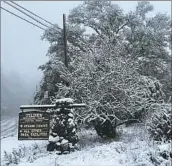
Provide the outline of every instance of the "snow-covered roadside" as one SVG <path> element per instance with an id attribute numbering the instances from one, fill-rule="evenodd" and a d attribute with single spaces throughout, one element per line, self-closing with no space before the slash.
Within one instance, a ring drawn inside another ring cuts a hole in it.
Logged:
<path id="1" fill-rule="evenodd" d="M 33 162 L 35 163 L 20 163 L 19 166 L 40 166 L 38 165 L 45 166 L 49 165 L 58 166 L 132 166 L 146 165 L 153 166 L 153 164 L 147 160 L 146 151 L 146 147 L 143 145 L 145 152 L 146 153 L 141 155 L 143 156 L 137 156 L 137 158 L 135 159 L 139 161 L 135 161 L 133 158 L 133 153 L 131 153 L 132 150 L 127 148 L 128 144 L 127 144 L 120 142 L 112 142 L 112 143 L 105 145 L 100 145 L 93 148 L 87 148 L 81 151 L 77 151 L 72 153 L 68 155 L 57 156 L 54 151 L 51 155 L 50 153 L 49 155 L 38 159 Z"/>
<path id="2" fill-rule="evenodd" d="M 16 136 L 17 132 L 17 127 L 18 117 L 2 116 L 1 119 L 1 127 L 0 125 L 1 129 L 1 139 L 9 137 Z"/>
<path id="3" fill-rule="evenodd" d="M 57 156 L 55 152 L 50 153 L 46 151 L 46 145 L 47 141 L 18 141 L 16 137 L 11 137 L 3 139 L 1 143 L 1 150 L 5 150 L 8 152 L 12 151 L 12 148 L 16 148 L 20 145 L 23 144 L 28 148 L 32 146 L 36 143 L 41 149 L 40 153 L 35 153 L 35 156 L 31 151 L 27 151 L 27 155 L 23 158 L 19 162 L 18 166 L 49 166 L 47 165 L 56 166 L 153 166 L 157 165 L 164 166 L 170 166 L 170 160 L 163 160 L 162 157 L 157 158 L 158 150 L 163 148 L 167 149 L 171 146 L 167 145 L 156 145 L 148 139 L 147 133 L 143 126 L 137 126 L 125 127 L 119 129 L 119 137 L 115 140 L 104 140 L 96 135 L 95 130 L 81 130 L 79 133 L 81 139 L 79 143 L 80 149 L 81 150 L 73 152 L 70 154 Z M 154 159 L 154 163 L 152 163 L 151 159 Z"/>
<path id="4" fill-rule="evenodd" d="M 22 141 L 19 141 L 17 137 L 17 134 L 16 136 L 4 138 L 5 139 L 1 139 L 1 157 L 3 156 L 3 152 L 5 151 L 8 152 L 12 152 L 13 149 L 16 149 L 23 145 L 27 147 L 28 147 L 36 143 L 36 144 L 40 145 L 38 144 L 42 145 L 40 144 L 45 144 L 48 142 L 43 140 L 41 141 L 37 140 L 31 141 L 33 140 L 24 141 L 26 140 Z"/>

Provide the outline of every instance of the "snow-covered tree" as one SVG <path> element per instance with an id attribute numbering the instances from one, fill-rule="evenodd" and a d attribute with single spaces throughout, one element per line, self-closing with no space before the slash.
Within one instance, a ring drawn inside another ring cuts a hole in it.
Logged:
<path id="1" fill-rule="evenodd" d="M 166 96 L 168 99 L 171 95 L 167 92 L 171 90 L 170 85 L 164 81 L 166 75 L 170 76 L 171 69 L 169 64 L 171 64 L 171 59 L 169 51 L 171 38 L 171 21 L 170 17 L 165 14 L 159 13 L 152 17 L 148 17 L 148 14 L 153 10 L 153 6 L 149 2 L 145 1 L 139 2 L 135 10 L 128 13 L 124 14 L 122 10 L 119 6 L 115 4 L 110 1 L 105 0 L 100 0 L 96 1 L 86 1 L 81 5 L 73 9 L 69 17 L 69 22 L 72 24 L 78 25 L 91 28 L 95 32 L 97 37 L 101 38 L 114 44 L 114 47 L 120 44 L 124 47 L 122 47 L 121 55 L 129 57 L 130 55 L 135 61 L 139 61 L 140 66 L 138 70 L 142 75 L 155 77 L 163 84 L 163 88 L 166 94 Z"/>
<path id="2" fill-rule="evenodd" d="M 78 118 L 83 121 L 89 121 L 97 118 L 102 119 L 101 124 L 108 119 L 112 122 L 114 119 L 116 128 L 117 122 L 119 122 L 134 118 L 138 119 L 142 118 L 152 103 L 160 102 L 164 99 L 162 88 L 168 98 L 170 94 L 168 92 L 171 87 L 165 77 L 169 79 L 170 73 L 170 56 L 167 49 L 170 45 L 171 25 L 171 21 L 169 17 L 164 14 L 157 14 L 152 17 L 148 17 L 148 13 L 153 10 L 153 6 L 148 2 L 139 2 L 135 10 L 128 13 L 124 14 L 122 9 L 118 5 L 106 0 L 98 0 L 94 1 L 85 1 L 80 5 L 72 10 L 69 15 L 67 21 L 68 60 L 69 64 L 68 68 L 65 67 L 63 49 L 64 45 L 63 40 L 63 30 L 56 25 L 48 29 L 43 35 L 43 39 L 49 41 L 50 47 L 48 51 L 49 62 L 39 68 L 45 73 L 39 90 L 36 94 L 35 99 L 36 103 L 44 103 L 43 96 L 43 91 L 48 90 L 50 94 L 49 102 L 52 102 L 52 98 L 69 97 L 73 98 L 78 102 L 84 102 L 89 106 L 88 110 L 78 110 Z M 92 31 L 88 32 L 89 27 Z"/>
<path id="3" fill-rule="evenodd" d="M 83 34 L 85 31 L 85 29 L 78 26 L 67 25 L 67 29 L 68 49 L 67 55 L 68 59 L 69 65 L 68 69 L 64 64 L 64 46 L 63 35 L 63 31 L 58 25 L 54 25 L 54 26 L 46 30 L 42 37 L 42 40 L 47 40 L 50 44 L 50 46 L 47 53 L 47 56 L 49 56 L 49 61 L 43 65 L 39 66 L 39 69 L 43 71 L 44 75 L 41 82 L 40 83 L 39 89 L 38 89 L 34 98 L 34 102 L 37 103 L 41 104 L 46 103 L 51 103 L 52 101 L 51 99 L 54 97 L 56 92 L 58 92 L 60 83 L 61 84 L 68 84 L 68 80 L 64 79 L 63 74 L 64 76 L 65 72 L 71 71 L 73 70 L 71 65 L 70 64 L 76 56 L 78 56 L 83 52 L 89 51 L 89 47 L 87 47 L 87 43 L 85 42 L 86 38 L 87 37 Z M 45 90 L 49 92 L 49 99 L 44 99 L 44 94 Z"/>
<path id="4" fill-rule="evenodd" d="M 172 119 L 171 108 L 171 104 L 152 104 L 150 108 L 148 109 L 151 109 L 151 113 L 152 113 L 150 117 L 148 118 L 147 123 L 148 129 L 152 137 L 157 141 L 164 141 L 171 140 L 172 138 Z"/>
<path id="5" fill-rule="evenodd" d="M 169 53 L 167 50 L 170 44 L 171 38 L 171 20 L 167 15 L 159 13 L 152 17 L 148 17 L 147 14 L 153 10 L 153 6 L 148 2 L 139 2 L 135 10 L 126 14 L 124 14 L 122 9 L 118 5 L 106 0 L 99 0 L 95 1 L 84 1 L 83 4 L 73 9 L 68 16 L 67 29 L 68 51 L 68 59 L 70 64 L 77 57 L 86 52 L 93 52 L 93 45 L 99 47 L 103 44 L 109 44 L 121 49 L 120 54 L 121 56 L 132 57 L 134 61 L 138 61 L 140 66 L 138 70 L 140 74 L 157 78 L 163 85 L 163 89 L 167 97 L 170 96 L 169 92 L 171 87 L 165 77 L 170 77 L 170 70 L 171 72 L 170 63 L 171 63 Z M 50 58 L 49 62 L 44 65 L 40 66 L 40 69 L 44 71 L 44 76 L 39 90 L 35 97 L 35 101 L 39 101 L 43 99 L 43 91 L 48 90 L 51 96 L 54 96 L 54 92 L 58 92 L 57 83 L 66 82 L 58 77 L 62 74 L 60 74 L 59 69 L 56 69 L 59 63 L 63 65 L 64 60 L 63 43 L 63 30 L 57 25 L 54 26 L 46 30 L 42 38 L 50 43 L 50 47 L 47 54 Z M 86 28 L 90 28 L 94 31 L 89 33 L 91 34 L 86 33 Z M 69 64 L 69 71 L 75 70 Z M 50 75 L 50 70 L 53 71 L 54 74 Z"/>
<path id="6" fill-rule="evenodd" d="M 85 122 L 92 121 L 96 119 L 102 120 L 102 122 L 108 119 L 112 122 L 115 122 L 114 127 L 122 122 L 127 120 L 134 119 L 140 120 L 145 115 L 146 111 L 150 104 L 158 101 L 161 102 L 163 94 L 162 95 L 160 83 L 155 79 L 148 77 L 140 75 L 137 70 L 139 66 L 136 61 L 135 63 L 131 58 L 120 57 L 120 47 L 116 51 L 109 45 L 101 45 L 101 48 L 94 48 L 95 52 L 86 53 L 79 57 L 74 60 L 71 64 L 76 71 L 66 73 L 65 78 L 69 80 L 70 87 L 63 86 L 57 94 L 59 96 L 69 96 L 75 99 L 78 103 L 82 102 L 86 103 L 89 107 L 87 110 L 79 112 L 77 115 L 79 119 Z"/>

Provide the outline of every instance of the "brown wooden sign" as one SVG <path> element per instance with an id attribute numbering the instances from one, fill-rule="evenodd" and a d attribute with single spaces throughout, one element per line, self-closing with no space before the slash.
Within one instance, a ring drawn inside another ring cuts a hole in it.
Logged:
<path id="1" fill-rule="evenodd" d="M 50 114 L 48 112 L 38 111 L 28 111 L 26 112 L 21 112 L 19 113 L 18 136 L 18 140 L 48 140 L 49 136 L 49 132 Z"/>

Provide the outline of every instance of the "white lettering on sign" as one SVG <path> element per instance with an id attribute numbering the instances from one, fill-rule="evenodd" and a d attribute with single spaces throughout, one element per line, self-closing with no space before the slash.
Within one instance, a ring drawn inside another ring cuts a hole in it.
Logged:
<path id="1" fill-rule="evenodd" d="M 26 114 L 26 117 L 28 118 L 35 117 L 33 118 L 38 117 L 38 118 L 41 117 L 42 119 L 42 114 L 36 113 L 32 113 L 34 114 Z"/>
<path id="2" fill-rule="evenodd" d="M 29 133 L 21 133 L 21 136 L 28 137 L 29 137 Z"/>
<path id="3" fill-rule="evenodd" d="M 24 125 L 24 128 L 34 128 L 36 126 L 34 125 Z"/>
<path id="4" fill-rule="evenodd" d="M 48 125 L 46 124 L 38 124 L 37 123 L 36 128 L 41 128 L 48 127 Z"/>
<path id="5" fill-rule="evenodd" d="M 48 134 L 46 133 L 30 133 L 31 136 L 34 137 L 46 136 Z"/>
<path id="6" fill-rule="evenodd" d="M 30 111 L 26 112 L 23 112 L 19 113 L 19 121 L 18 138 L 19 140 L 23 140 L 40 139 L 48 139 L 49 135 L 49 116 L 50 114 L 46 112 L 38 111 Z"/>
<path id="7" fill-rule="evenodd" d="M 31 132 L 35 133 L 33 132 L 39 132 L 37 133 L 42 132 L 42 129 L 31 129 Z"/>

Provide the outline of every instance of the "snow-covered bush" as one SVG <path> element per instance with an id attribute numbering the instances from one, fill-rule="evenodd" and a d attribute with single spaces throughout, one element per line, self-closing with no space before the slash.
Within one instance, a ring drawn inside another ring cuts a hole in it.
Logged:
<path id="1" fill-rule="evenodd" d="M 22 160 L 26 160 L 28 162 L 32 162 L 38 158 L 39 158 L 45 155 L 46 153 L 46 144 L 43 143 L 39 144 L 35 143 L 30 146 L 20 145 L 17 149 L 13 149 L 12 152 L 8 152 L 4 151 L 4 155 L 1 165 L 3 162 L 4 166 L 7 166 L 11 164 L 19 164 Z"/>
<path id="2" fill-rule="evenodd" d="M 4 153 L 4 160 L 3 160 L 6 165 L 8 165 L 12 163 L 13 163 L 13 161 L 12 154 L 8 154 L 5 150 Z"/>
<path id="3" fill-rule="evenodd" d="M 68 67 L 64 66 L 63 37 L 63 31 L 59 26 L 55 25 L 46 30 L 42 38 L 46 40 L 51 44 L 48 51 L 49 61 L 44 65 L 39 68 L 44 72 L 44 76 L 40 88 L 35 97 L 35 102 L 40 104 L 45 102 L 43 98 L 44 91 L 49 91 L 49 101 L 45 101 L 52 103 L 51 98 L 70 97 L 80 103 L 85 102 L 89 107 L 86 111 L 78 111 L 77 118 L 84 122 L 95 120 L 99 121 L 103 120 L 99 127 L 104 123 L 108 123 L 109 116 L 113 117 L 112 121 L 116 120 L 120 123 L 125 120 L 132 119 L 142 120 L 151 103 L 159 101 L 162 96 L 159 84 L 154 78 L 158 79 L 163 84 L 167 84 L 162 82 L 164 79 L 164 73 L 168 73 L 167 66 L 170 56 L 166 48 L 169 42 L 168 38 L 171 27 L 171 23 L 170 18 L 165 15 L 158 14 L 154 17 L 148 18 L 146 14 L 153 10 L 153 6 L 148 2 L 139 2 L 135 11 L 125 14 L 120 7 L 106 0 L 100 0 L 92 2 L 87 1 L 72 10 L 69 15 L 67 21 L 68 58 Z M 93 33 L 88 34 L 86 28 L 91 28 Z M 166 86 L 166 92 L 170 88 Z M 159 28 L 157 30 L 157 24 Z"/>
<path id="4" fill-rule="evenodd" d="M 101 136 L 102 131 L 106 129 L 106 135 L 113 135 L 116 126 L 123 121 L 134 119 L 140 120 L 146 111 L 148 106 L 153 102 L 161 99 L 161 93 L 160 86 L 157 80 L 150 77 L 142 76 L 137 71 L 138 67 L 138 63 L 129 58 L 124 58 L 120 56 L 120 46 L 112 47 L 114 46 L 106 43 L 100 47 L 94 49 L 95 51 L 91 53 L 86 53 L 81 56 L 76 58 L 71 64 L 75 70 L 72 72 L 67 72 L 62 76 L 69 80 L 70 87 L 66 87 L 64 84 L 58 92 L 58 96 L 68 96 L 74 99 L 79 103 L 85 103 L 89 106 L 87 109 L 79 111 L 75 111 L 76 115 L 75 116 L 80 120 L 84 122 L 91 122 L 96 121 L 96 130 L 99 131 L 101 130 L 100 134 Z M 155 87 L 155 86 L 159 87 L 158 94 Z M 111 126 L 107 125 L 109 120 Z M 115 122 L 115 125 L 112 124 Z M 109 129 L 109 133 L 107 133 Z"/>
<path id="5" fill-rule="evenodd" d="M 62 108 L 55 110 L 55 111 L 52 116 L 52 122 L 49 139 L 49 143 L 47 147 L 47 151 L 52 151 L 56 150 L 58 154 L 66 154 L 72 152 L 70 151 L 74 151 L 74 146 L 78 141 L 79 139 L 77 135 L 76 136 L 77 125 L 73 115 L 73 111 L 72 109 Z M 64 104 L 68 101 L 66 100 L 62 103 Z M 59 100 L 60 103 L 63 100 Z M 70 99 L 70 101 L 68 100 L 69 104 L 71 101 Z M 73 104 L 73 99 L 72 102 Z"/>
<path id="6" fill-rule="evenodd" d="M 151 116 L 148 121 L 147 124 L 148 125 L 148 129 L 151 135 L 154 139 L 155 140 L 159 141 L 166 140 L 171 140 L 172 138 L 172 119 L 171 108 L 171 104 L 152 104 L 150 108 L 149 112 L 151 112 Z"/>
<path id="7" fill-rule="evenodd" d="M 166 142 L 168 141 L 163 142 L 161 141 L 157 141 L 159 142 L 154 142 L 154 146 L 150 153 L 150 161 L 155 165 L 165 166 L 169 166 L 171 165 L 172 155 L 171 148 L 171 144 L 172 142 L 170 141 Z"/>

